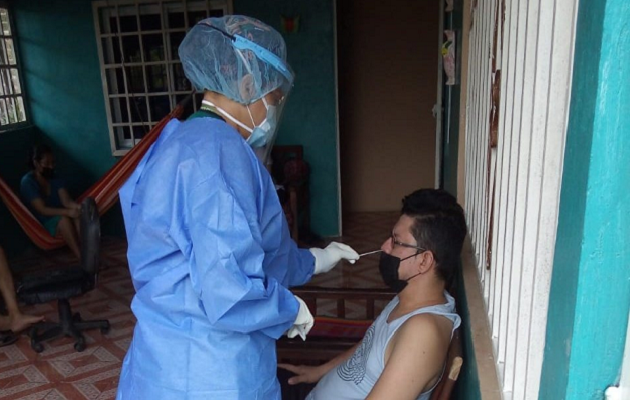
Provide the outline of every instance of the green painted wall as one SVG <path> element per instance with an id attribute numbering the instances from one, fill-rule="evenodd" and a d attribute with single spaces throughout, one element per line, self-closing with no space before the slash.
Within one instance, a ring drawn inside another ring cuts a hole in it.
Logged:
<path id="1" fill-rule="evenodd" d="M 442 140 L 443 156 L 442 160 L 441 187 L 457 197 L 457 180 L 459 137 L 460 102 L 461 86 L 462 35 L 463 17 L 463 1 L 455 0 L 453 11 L 444 13 L 444 29 L 456 30 L 456 71 L 457 77 L 456 84 L 451 86 L 443 85 L 442 90 L 443 108 L 442 125 L 443 135 Z M 475 353 L 471 335 L 471 328 L 470 317 L 462 272 L 460 267 L 454 292 L 456 299 L 458 312 L 462 319 L 462 339 L 464 363 L 454 389 L 453 398 L 459 400 L 481 400 L 480 384 Z M 444 83 L 447 79 L 446 74 L 442 71 Z"/>
<path id="2" fill-rule="evenodd" d="M 457 197 L 457 183 L 458 161 L 460 107 L 461 85 L 462 40 L 463 13 L 463 5 L 461 0 L 455 0 L 454 4 L 454 8 L 452 12 L 445 12 L 444 23 L 444 29 L 454 30 L 456 33 L 456 85 L 442 85 L 443 109 L 442 127 L 443 133 L 442 141 L 443 155 L 442 162 L 441 187 Z M 447 75 L 442 70 L 443 76 L 443 83 L 447 81 Z"/>
<path id="3" fill-rule="evenodd" d="M 463 353 L 463 361 L 462 368 L 454 389 L 452 398 L 455 400 L 481 400 L 480 384 L 477 365 L 476 356 L 472 340 L 470 316 L 464 282 L 461 267 L 456 280 L 455 288 L 452 293 L 456 299 L 457 311 L 462 320 L 460 329 L 463 335 L 462 341 Z"/>
<path id="4" fill-rule="evenodd" d="M 16 25 L 33 124 L 37 126 L 59 153 L 57 157 L 61 174 L 66 178 L 71 189 L 83 189 L 110 168 L 116 160 L 111 153 L 102 89 L 98 56 L 95 37 L 91 2 L 83 0 L 57 0 L 42 2 L 21 0 L 13 2 Z"/>
<path id="5" fill-rule="evenodd" d="M 617 383 L 623 354 L 630 301 L 630 192 L 630 114 L 627 109 L 630 102 L 630 24 L 630 4 L 625 0 L 582 0 L 579 7 L 570 117 L 565 156 L 559 223 L 551 288 L 546 343 L 539 399 L 603 399 L 606 387 Z"/>
<path id="6" fill-rule="evenodd" d="M 17 189 L 22 175 L 25 171 L 28 151 L 32 143 L 38 139 L 39 133 L 35 127 L 30 127 L 21 129 L 0 133 L 0 174 L 7 182 L 13 188 Z M 5 250 L 9 258 L 14 255 L 24 251 L 29 242 L 26 236 L 6 207 L 0 204 L 0 244 Z"/>
<path id="7" fill-rule="evenodd" d="M 59 173 L 66 181 L 72 196 L 78 196 L 94 182 L 116 162 L 111 152 L 102 88 L 92 13 L 92 2 L 84 0 L 55 0 L 44 2 L 35 2 L 24 0 L 16 0 L 11 3 L 17 33 L 23 73 L 31 115 L 31 121 L 41 133 L 39 140 L 51 144 L 56 154 Z M 122 214 L 116 206 L 102 220 L 104 234 L 123 234 Z M 23 162 L 11 167 L 24 173 Z"/>
<path id="8" fill-rule="evenodd" d="M 334 59 L 334 43 L 333 0 L 279 0 L 271 1 L 249 0 L 234 0 L 234 13 L 255 17 L 281 31 L 281 15 L 300 16 L 299 31 L 294 34 L 284 35 L 288 50 L 288 60 L 296 75 L 295 85 L 284 111 L 277 144 L 303 144 L 305 157 L 311 168 L 310 202 L 311 206 L 311 227 L 318 234 L 328 236 L 339 234 L 338 178 Z"/>
<path id="9" fill-rule="evenodd" d="M 23 159 L 30 144 L 39 139 L 52 144 L 57 154 L 59 174 L 67 180 L 71 194 L 78 196 L 117 161 L 111 154 L 92 12 L 92 2 L 88 0 L 52 0 L 44 2 L 13 0 L 11 5 L 15 21 L 26 89 L 34 128 L 31 134 L 3 134 L 0 141 L 21 149 L 18 157 L 4 158 L 4 145 L 0 173 L 19 176 L 25 172 Z M 293 1 L 260 2 L 252 0 L 234 0 L 235 12 L 255 16 L 280 30 L 280 15 L 300 15 L 300 32 L 285 36 L 288 47 L 289 61 L 296 73 L 296 84 L 286 108 L 277 144 L 304 144 L 305 156 L 311 167 L 311 226 L 314 232 L 326 236 L 339 234 L 338 214 L 336 121 L 334 67 L 333 16 L 332 0 L 310 2 L 306 0 Z M 117 206 L 103 218 L 103 229 L 106 234 L 124 234 L 121 211 Z M 15 245 L 28 243 L 24 236 L 6 235 L 14 239 L 9 242 Z M 1 209 L 0 220 L 13 233 L 14 228 L 2 214 L 7 210 Z M 20 181 L 13 181 L 14 188 Z"/>

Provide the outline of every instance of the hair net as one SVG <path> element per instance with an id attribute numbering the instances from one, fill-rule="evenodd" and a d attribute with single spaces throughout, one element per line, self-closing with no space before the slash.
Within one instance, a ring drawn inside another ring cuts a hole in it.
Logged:
<path id="1" fill-rule="evenodd" d="M 293 83 L 293 74 L 286 62 L 286 47 L 283 39 L 279 33 L 267 25 L 250 17 L 232 15 L 219 18 L 208 18 L 197 23 L 186 36 L 179 47 L 179 54 L 185 74 L 197 90 L 207 90 L 219 93 L 241 104 L 251 104 L 275 89 L 281 89 L 284 95 L 287 95 Z"/>

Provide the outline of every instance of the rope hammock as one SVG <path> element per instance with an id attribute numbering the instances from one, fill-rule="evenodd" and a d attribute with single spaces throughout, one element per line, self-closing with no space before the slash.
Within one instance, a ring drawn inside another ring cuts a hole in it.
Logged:
<path id="1" fill-rule="evenodd" d="M 114 205 L 118 199 L 118 191 L 131 174 L 146 152 L 159 136 L 165 126 L 171 119 L 181 117 L 186 99 L 151 129 L 151 131 L 146 135 L 100 179 L 78 198 L 77 202 L 81 203 L 83 199 L 90 197 L 94 198 L 100 215 L 102 215 Z M 50 250 L 62 247 L 66 244 L 62 239 L 51 236 L 30 211 L 21 201 L 4 180 L 0 176 L 0 197 L 19 224 L 35 245 L 43 250 Z"/>

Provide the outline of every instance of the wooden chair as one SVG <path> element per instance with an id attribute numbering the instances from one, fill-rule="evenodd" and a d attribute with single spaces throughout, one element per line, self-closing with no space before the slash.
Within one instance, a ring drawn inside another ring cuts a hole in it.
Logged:
<path id="1" fill-rule="evenodd" d="M 435 388 L 431 395 L 430 400 L 449 400 L 451 397 L 452 391 L 457 380 L 463 363 L 463 358 L 461 332 L 461 327 L 455 330 L 449 347 L 444 374 L 438 384 Z"/>
<path id="2" fill-rule="evenodd" d="M 304 228 L 309 229 L 309 197 L 308 166 L 304 160 L 303 155 L 303 147 L 300 145 L 289 145 L 287 146 L 274 146 L 272 150 L 272 174 L 277 184 L 283 185 L 288 196 L 288 202 L 290 211 L 292 216 L 290 226 L 291 237 L 297 242 L 298 240 L 300 223 Z"/>
<path id="3" fill-rule="evenodd" d="M 293 289 L 294 294 L 303 299 L 315 317 L 315 323 L 305 342 L 299 338 L 289 339 L 284 335 L 277 343 L 277 354 L 278 362 L 307 365 L 318 365 L 327 361 L 356 344 L 363 336 L 373 321 L 380 312 L 379 303 L 388 303 L 396 294 L 388 289 L 337 289 L 317 287 L 301 287 Z M 445 369 L 443 376 L 432 393 L 430 400 L 449 400 L 463 362 L 460 327 L 454 332 L 448 352 Z M 302 400 L 314 386 L 301 384 L 293 386 L 283 385 L 289 375 L 280 370 L 279 375 L 282 388 L 282 398 L 286 400 Z M 349 300 L 353 302 L 360 301 L 365 303 L 365 313 L 359 319 L 347 320 Z M 336 315 L 329 317 L 317 316 L 318 304 L 329 301 L 336 303 Z M 337 335 L 331 335 L 333 326 L 343 334 Z"/>
<path id="4" fill-rule="evenodd" d="M 314 328 L 309 332 L 308 340 L 303 341 L 298 337 L 291 339 L 284 336 L 277 342 L 277 354 L 279 362 L 298 363 L 309 365 L 315 365 L 325 362 L 354 345 L 360 340 L 377 315 L 376 306 L 379 301 L 385 304 L 394 297 L 395 293 L 388 289 L 337 289 L 307 286 L 293 289 L 293 293 L 304 300 L 315 319 Z M 356 301 L 365 302 L 365 313 L 360 319 L 346 320 L 347 301 Z M 317 310 L 318 304 L 327 301 L 336 302 L 336 315 L 329 317 L 318 316 Z M 329 327 L 336 324 L 343 329 L 344 335 L 331 335 Z"/>

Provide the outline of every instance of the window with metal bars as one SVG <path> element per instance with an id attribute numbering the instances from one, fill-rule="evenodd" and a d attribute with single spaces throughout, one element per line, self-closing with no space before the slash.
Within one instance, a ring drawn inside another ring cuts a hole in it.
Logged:
<path id="1" fill-rule="evenodd" d="M 0 2 L 0 22 L 1 26 L 0 43 L 0 132 L 27 124 L 27 116 L 23 88 L 19 66 L 19 62 L 15 42 L 15 33 L 12 24 L 9 8 L 5 2 Z"/>
<path id="2" fill-rule="evenodd" d="M 208 17 L 217 17 L 230 13 L 232 8 L 232 0 L 107 0 L 93 2 L 93 11 L 103 87 L 108 120 L 112 151 L 114 155 L 123 155 L 137 143 L 145 134 L 194 89 L 185 76 L 178 54 L 178 48 L 187 31 L 199 21 Z M 203 93 L 196 93 L 193 101 L 188 103 L 184 118 L 198 109 Z"/>

